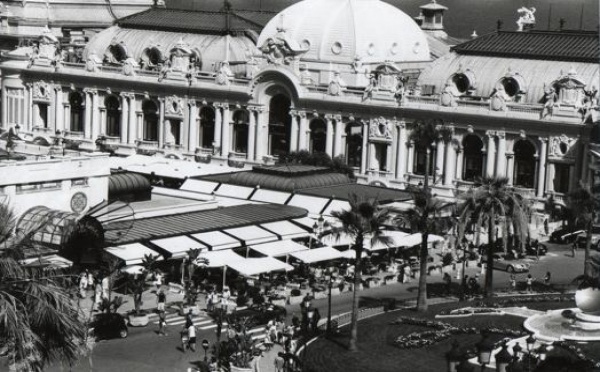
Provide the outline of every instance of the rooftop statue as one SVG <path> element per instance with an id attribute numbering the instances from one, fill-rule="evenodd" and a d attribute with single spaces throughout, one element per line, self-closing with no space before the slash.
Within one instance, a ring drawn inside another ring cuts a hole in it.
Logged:
<path id="1" fill-rule="evenodd" d="M 287 36 L 284 27 L 280 26 L 277 33 L 272 37 L 267 38 L 260 48 L 269 63 L 276 64 L 290 64 L 294 57 L 298 55 L 306 52 L 309 48 L 302 48 L 299 43 Z"/>
<path id="2" fill-rule="evenodd" d="M 534 7 L 529 8 L 523 7 L 522 7 L 517 10 L 517 12 L 521 14 L 520 18 L 516 22 L 518 26 L 518 31 L 523 31 L 525 25 L 532 25 L 536 23 L 535 17 L 534 14 L 536 12 L 536 8 Z"/>

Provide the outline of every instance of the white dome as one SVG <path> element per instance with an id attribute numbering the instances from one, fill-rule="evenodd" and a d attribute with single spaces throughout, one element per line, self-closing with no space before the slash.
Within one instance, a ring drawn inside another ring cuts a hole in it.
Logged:
<path id="1" fill-rule="evenodd" d="M 298 43 L 302 49 L 310 49 L 301 55 L 301 59 L 316 60 L 327 62 L 352 63 L 357 55 L 365 62 L 382 62 L 386 61 L 397 62 L 428 61 L 430 57 L 428 43 L 424 33 L 412 18 L 397 8 L 379 0 L 305 0 L 287 8 L 270 20 L 261 33 L 257 45 L 262 46 L 268 38 L 275 36 L 282 25 L 285 30 L 286 37 Z"/>

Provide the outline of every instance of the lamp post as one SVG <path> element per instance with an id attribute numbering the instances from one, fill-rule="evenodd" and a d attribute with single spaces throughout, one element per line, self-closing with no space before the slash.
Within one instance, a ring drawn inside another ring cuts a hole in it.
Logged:
<path id="1" fill-rule="evenodd" d="M 331 308 L 332 290 L 332 286 L 336 278 L 335 273 L 333 270 L 329 270 L 329 274 L 328 303 L 327 325 L 327 327 L 326 332 L 327 336 L 331 336 L 332 331 L 331 326 Z"/>
<path id="2" fill-rule="evenodd" d="M 487 333 L 482 333 L 482 340 L 476 345 L 478 354 L 478 361 L 481 366 L 481 371 L 485 371 L 485 366 L 490 363 L 491 358 L 491 354 L 494 348 L 494 344 L 489 337 Z"/>
<path id="3" fill-rule="evenodd" d="M 202 347 L 204 350 L 205 351 L 204 362 L 206 362 L 208 361 L 207 356 L 207 351 L 209 347 L 209 343 L 208 340 L 204 339 L 202 342 Z"/>
<path id="4" fill-rule="evenodd" d="M 457 340 L 454 340 L 450 350 L 446 353 L 447 367 L 447 371 L 450 372 L 457 372 L 457 367 L 459 364 L 461 360 L 463 355 L 460 351 L 460 346 Z"/>
<path id="5" fill-rule="evenodd" d="M 507 372 L 507 368 L 512 359 L 512 355 L 508 352 L 508 348 L 506 343 L 504 343 L 501 350 L 496 354 L 495 353 L 496 371 L 499 372 Z"/>

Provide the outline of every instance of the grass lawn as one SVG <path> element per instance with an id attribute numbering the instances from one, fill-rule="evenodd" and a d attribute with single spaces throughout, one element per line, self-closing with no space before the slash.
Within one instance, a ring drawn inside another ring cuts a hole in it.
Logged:
<path id="1" fill-rule="evenodd" d="M 435 372 L 446 371 L 445 353 L 450 349 L 455 338 L 463 348 L 473 348 L 481 339 L 481 335 L 473 334 L 452 336 L 440 342 L 426 347 L 409 349 L 401 349 L 392 344 L 397 337 L 414 332 L 434 330 L 423 326 L 391 324 L 400 317 L 411 317 L 436 321 L 435 315 L 445 310 L 470 306 L 474 303 L 462 302 L 429 306 L 428 312 L 420 313 L 413 310 L 402 310 L 389 312 L 360 322 L 358 328 L 359 335 L 358 346 L 359 350 L 355 353 L 347 352 L 349 337 L 349 326 L 343 328 L 337 336 L 330 340 L 322 338 L 312 343 L 303 357 L 308 371 L 349 372 L 362 372 L 366 371 L 383 372 L 413 371 L 418 372 Z M 481 328 L 491 327 L 521 330 L 524 318 L 509 316 L 490 316 L 480 315 L 472 317 L 436 319 L 439 321 L 457 326 L 463 326 Z M 515 305 L 544 311 L 549 309 L 568 308 L 575 306 L 573 302 L 534 302 Z M 583 350 L 590 353 L 590 357 L 596 357 L 589 344 Z M 501 340 L 503 336 L 494 334 L 495 340 Z"/>

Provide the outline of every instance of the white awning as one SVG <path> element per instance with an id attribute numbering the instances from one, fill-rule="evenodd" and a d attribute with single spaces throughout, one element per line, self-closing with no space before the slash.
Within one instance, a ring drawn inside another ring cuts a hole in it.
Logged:
<path id="1" fill-rule="evenodd" d="M 184 182 L 180 188 L 180 190 L 190 191 L 195 192 L 207 194 L 211 194 L 218 185 L 220 183 L 209 181 L 189 179 Z"/>
<path id="2" fill-rule="evenodd" d="M 187 256 L 187 252 L 191 249 L 197 249 L 208 250 L 207 246 L 187 236 L 183 235 L 182 236 L 153 240 L 150 242 L 156 245 L 165 250 L 171 254 L 170 258 L 175 259 L 184 258 Z"/>
<path id="3" fill-rule="evenodd" d="M 306 209 L 311 214 L 317 215 L 320 214 L 329 200 L 328 198 L 324 198 L 304 195 L 295 194 L 288 203 L 287 205 L 294 206 Z"/>
<path id="4" fill-rule="evenodd" d="M 422 240 L 422 233 L 416 233 L 407 236 L 403 238 L 399 239 L 400 243 L 398 246 L 410 247 L 421 244 Z M 444 241 L 444 238 L 440 236 L 432 234 L 428 234 L 428 244 L 430 244 L 441 241 Z"/>
<path id="5" fill-rule="evenodd" d="M 254 188 L 250 187 L 241 186 L 228 184 L 222 184 L 215 192 L 216 195 L 240 199 L 247 199 L 254 190 Z"/>
<path id="6" fill-rule="evenodd" d="M 289 239 L 300 238 L 309 236 L 309 232 L 302 228 L 287 220 L 261 224 L 262 227 L 278 235 L 283 239 Z"/>
<path id="7" fill-rule="evenodd" d="M 292 219 L 293 223 L 299 224 L 307 230 L 310 231 L 312 231 L 313 225 L 315 224 L 316 220 L 312 218 L 308 217 L 301 217 L 303 218 Z"/>
<path id="8" fill-rule="evenodd" d="M 213 268 L 227 266 L 236 261 L 245 260 L 245 258 L 237 254 L 231 250 L 223 250 L 219 251 L 203 252 L 199 255 L 199 259 L 194 263 L 199 266 Z M 208 264 L 203 263 L 202 259 L 208 259 Z"/>
<path id="9" fill-rule="evenodd" d="M 331 216 L 332 211 L 341 211 L 350 210 L 351 208 L 349 202 L 344 200 L 332 200 L 330 204 L 327 207 L 322 213 L 324 215 Z"/>
<path id="10" fill-rule="evenodd" d="M 333 234 L 328 234 L 321 237 L 321 242 L 326 245 L 331 246 L 349 246 L 354 245 L 355 241 L 353 237 L 343 233 L 340 233 L 338 237 Z"/>
<path id="11" fill-rule="evenodd" d="M 67 259 L 56 254 L 53 254 L 45 256 L 25 259 L 19 261 L 22 265 L 30 267 L 42 267 L 48 269 L 57 269 L 68 268 L 72 266 L 73 262 Z"/>
<path id="12" fill-rule="evenodd" d="M 389 237 L 391 240 L 388 245 L 378 242 L 372 248 L 370 245 L 370 239 L 366 238 L 363 245 L 366 250 L 375 251 L 379 250 L 383 250 L 400 247 L 404 245 L 403 241 L 409 234 L 404 232 L 396 231 L 385 231 L 383 235 Z"/>
<path id="13" fill-rule="evenodd" d="M 343 257 L 341 252 L 331 247 L 323 247 L 321 248 L 317 248 L 304 251 L 296 252 L 289 254 L 292 256 L 305 263 L 311 263 L 330 260 L 338 259 Z"/>
<path id="14" fill-rule="evenodd" d="M 212 251 L 235 248 L 241 246 L 242 244 L 240 241 L 220 231 L 210 231 L 212 232 L 199 233 L 190 235 L 194 238 L 198 240 L 210 247 Z"/>
<path id="15" fill-rule="evenodd" d="M 351 260 L 356 258 L 356 251 L 352 249 L 349 249 L 341 252 L 342 256 L 342 258 L 351 259 Z M 364 251 L 363 251 L 361 255 L 362 259 L 363 258 L 367 257 L 368 254 Z"/>
<path id="16" fill-rule="evenodd" d="M 287 192 L 283 192 L 264 189 L 259 189 L 252 195 L 251 200 L 256 201 L 265 202 L 275 204 L 284 204 L 289 198 L 291 194 Z"/>
<path id="17" fill-rule="evenodd" d="M 272 257 L 282 257 L 294 252 L 308 250 L 308 247 L 290 240 L 285 240 L 281 241 L 274 242 L 251 246 L 250 248 L 255 251 L 267 256 Z"/>
<path id="18" fill-rule="evenodd" d="M 159 261 L 164 259 L 163 257 L 153 250 L 139 243 L 128 244 L 105 248 L 106 252 L 124 261 L 126 265 L 141 264 L 145 255 L 150 255 L 157 258 Z"/>
<path id="19" fill-rule="evenodd" d="M 226 264 L 230 268 L 245 276 L 252 276 L 275 271 L 289 271 L 293 270 L 293 266 L 290 265 L 271 257 L 266 257 L 262 258 L 248 258 L 241 261 L 237 261 Z"/>
<path id="20" fill-rule="evenodd" d="M 242 227 L 229 229 L 223 231 L 234 236 L 245 243 L 246 245 L 259 244 L 278 240 L 278 237 L 274 234 L 270 232 L 255 225 L 251 225 Z"/>

